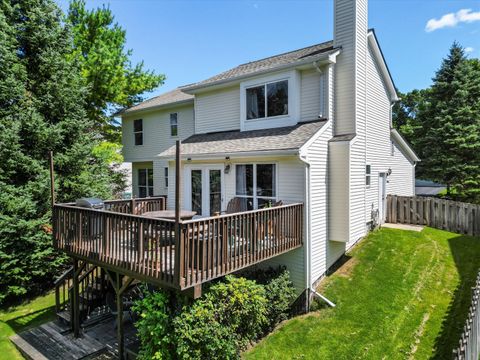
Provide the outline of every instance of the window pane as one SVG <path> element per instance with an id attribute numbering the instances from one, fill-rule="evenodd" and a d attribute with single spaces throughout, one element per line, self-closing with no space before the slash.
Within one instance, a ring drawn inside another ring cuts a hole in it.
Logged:
<path id="1" fill-rule="evenodd" d="M 154 196 L 154 188 L 152 187 L 148 187 L 148 196 Z"/>
<path id="2" fill-rule="evenodd" d="M 253 165 L 236 165 L 236 195 L 242 195 L 253 196 Z"/>
<path id="3" fill-rule="evenodd" d="M 271 200 L 273 199 L 268 199 L 262 198 L 258 197 L 260 198 L 257 198 L 258 205 L 258 209 L 267 208 L 272 206 L 275 201 Z"/>
<path id="4" fill-rule="evenodd" d="M 147 188 L 145 187 L 139 187 L 139 197 L 141 198 L 143 198 L 147 197 Z"/>
<path id="5" fill-rule="evenodd" d="M 141 119 L 137 119 L 139 120 L 134 120 L 134 132 L 139 132 L 143 131 L 143 120 Z"/>
<path id="6" fill-rule="evenodd" d="M 135 145 L 143 145 L 143 133 L 141 132 L 137 133 L 135 133 Z"/>
<path id="7" fill-rule="evenodd" d="M 366 185 L 369 186 L 371 182 L 371 178 L 368 174 L 366 177 Z"/>
<path id="8" fill-rule="evenodd" d="M 165 187 L 168 187 L 168 167 L 165 167 L 164 170 L 165 183 Z"/>
<path id="9" fill-rule="evenodd" d="M 209 170 L 209 177 L 210 185 L 209 183 L 210 197 L 209 201 L 210 203 L 210 215 L 214 215 L 215 212 L 221 212 L 221 170 Z"/>
<path id="10" fill-rule="evenodd" d="M 177 125 L 171 125 L 171 136 L 178 136 L 178 129 Z"/>
<path id="11" fill-rule="evenodd" d="M 178 134 L 178 125 L 177 120 L 178 116 L 177 113 L 171 113 L 170 116 L 170 120 L 171 136 L 177 136 Z"/>
<path id="12" fill-rule="evenodd" d="M 149 169 L 147 170 L 148 174 L 148 186 L 153 186 L 153 169 Z"/>
<path id="13" fill-rule="evenodd" d="M 366 165 L 366 174 L 371 174 L 371 165 Z"/>
<path id="14" fill-rule="evenodd" d="M 138 182 L 139 186 L 146 186 L 147 184 L 147 178 L 146 169 L 139 169 L 138 172 Z"/>
<path id="15" fill-rule="evenodd" d="M 270 117 L 270 116 L 287 115 L 288 113 L 288 80 L 267 84 L 267 94 L 268 102 L 267 106 L 268 112 L 267 116 Z"/>
<path id="16" fill-rule="evenodd" d="M 246 89 L 246 113 L 247 119 L 265 118 L 265 88 L 262 84 L 262 86 L 255 87 Z"/>
<path id="17" fill-rule="evenodd" d="M 257 196 L 274 197 L 276 196 L 275 190 L 276 186 L 275 165 L 271 164 L 257 164 L 257 186 L 256 193 L 257 191 Z"/>
<path id="18" fill-rule="evenodd" d="M 200 170 L 192 170 L 191 174 L 192 204 L 191 205 L 192 211 L 198 212 L 196 213 L 200 215 L 202 214 L 202 171 Z"/>

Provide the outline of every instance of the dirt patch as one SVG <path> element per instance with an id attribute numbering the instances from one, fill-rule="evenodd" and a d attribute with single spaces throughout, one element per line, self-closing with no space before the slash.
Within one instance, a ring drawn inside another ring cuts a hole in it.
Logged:
<path id="1" fill-rule="evenodd" d="M 354 268 L 358 263 L 358 259 L 353 257 L 352 257 L 341 266 L 335 273 L 337 275 L 343 277 L 349 278 Z"/>
<path id="2" fill-rule="evenodd" d="M 347 255 L 343 255 L 330 269 L 327 274 L 320 282 L 316 288 L 317 291 L 321 293 L 325 289 L 331 275 L 336 275 L 345 278 L 350 278 L 354 268 L 359 262 L 358 258 L 352 257 Z"/>

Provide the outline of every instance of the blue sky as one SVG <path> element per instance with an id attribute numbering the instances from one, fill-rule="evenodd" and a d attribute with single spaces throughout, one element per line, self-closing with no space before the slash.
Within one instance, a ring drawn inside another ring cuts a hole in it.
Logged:
<path id="1" fill-rule="evenodd" d="M 112 9 L 117 21 L 127 30 L 127 47 L 133 50 L 133 62 L 144 60 L 146 68 L 167 75 L 166 83 L 147 97 L 161 93 L 176 87 L 201 80 L 242 63 L 322 42 L 332 38 L 333 19 L 333 0 L 287 1 L 216 1 L 96 0 L 87 0 L 87 6 L 91 8 L 107 4 Z M 480 57 L 480 1 L 442 0 L 369 0 L 369 26 L 374 28 L 397 87 L 403 92 L 429 86 L 432 76 L 454 40 L 458 41 L 469 50 L 469 57 Z M 68 7 L 68 0 L 57 0 L 64 10 Z"/>

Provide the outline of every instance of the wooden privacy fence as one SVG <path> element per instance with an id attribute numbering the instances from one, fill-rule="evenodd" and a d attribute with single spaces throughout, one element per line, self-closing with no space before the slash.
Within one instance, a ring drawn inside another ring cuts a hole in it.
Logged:
<path id="1" fill-rule="evenodd" d="M 387 206 L 386 221 L 390 223 L 398 223 L 418 225 L 424 225 L 457 233 L 475 236 L 480 236 L 480 205 L 459 202 L 429 197 L 408 197 L 404 196 L 388 195 L 387 200 Z"/>
<path id="2" fill-rule="evenodd" d="M 468 314 L 468 317 L 464 326 L 464 330 L 459 341 L 459 345 L 457 349 L 453 350 L 454 359 L 459 360 L 478 360 L 480 355 L 480 308 L 479 304 L 480 298 L 480 273 L 479 271 L 475 286 L 472 290 L 472 299 Z"/>

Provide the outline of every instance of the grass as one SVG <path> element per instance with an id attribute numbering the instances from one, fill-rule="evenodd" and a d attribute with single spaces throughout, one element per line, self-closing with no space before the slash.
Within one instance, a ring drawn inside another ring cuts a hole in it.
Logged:
<path id="1" fill-rule="evenodd" d="M 5 359 L 14 360 L 23 358 L 8 338 L 13 335 L 51 320 L 55 318 L 55 313 L 54 309 L 55 301 L 55 297 L 53 292 L 43 295 L 32 300 L 16 306 L 12 306 L 5 309 L 0 309 L 0 359 Z"/>
<path id="2" fill-rule="evenodd" d="M 419 232 L 405 231 L 385 228 L 371 234 L 349 254 L 351 258 L 337 271 L 322 282 L 319 291 L 337 304 L 336 308 L 322 309 L 316 312 L 289 320 L 248 352 L 242 356 L 247 359 L 452 359 L 452 350 L 458 342 L 470 303 L 471 290 L 480 266 L 480 238 L 469 237 L 429 228 Z"/>

